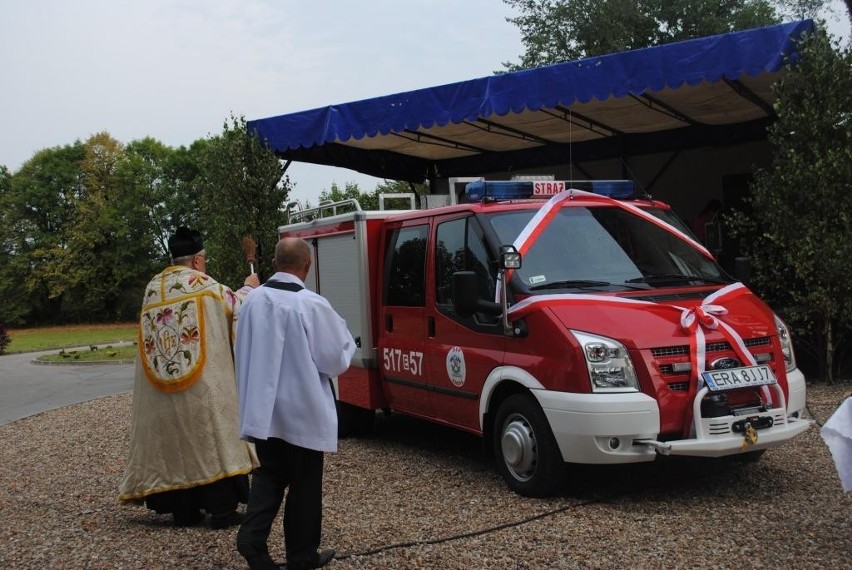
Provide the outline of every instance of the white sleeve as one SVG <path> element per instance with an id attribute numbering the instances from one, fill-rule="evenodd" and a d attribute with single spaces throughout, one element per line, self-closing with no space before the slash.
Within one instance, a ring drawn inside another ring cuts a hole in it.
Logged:
<path id="1" fill-rule="evenodd" d="M 330 377 L 337 376 L 348 369 L 356 348 L 354 339 L 349 331 L 345 320 L 336 313 L 327 300 L 317 295 L 306 307 L 306 321 L 305 326 L 312 358 L 321 374 Z"/>

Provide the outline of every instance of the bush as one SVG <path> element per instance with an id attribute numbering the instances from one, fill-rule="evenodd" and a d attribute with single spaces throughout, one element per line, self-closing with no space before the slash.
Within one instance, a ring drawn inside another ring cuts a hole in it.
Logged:
<path id="1" fill-rule="evenodd" d="M 11 337 L 8 332 L 8 329 L 5 323 L 0 322 L 0 355 L 3 355 L 5 353 L 6 349 L 11 342 Z"/>
<path id="2" fill-rule="evenodd" d="M 726 226 L 741 244 L 743 253 L 752 259 L 754 289 L 772 306 L 791 329 L 798 351 L 810 353 L 803 362 L 813 361 L 816 378 L 832 383 L 841 373 L 852 347 L 852 281 L 849 277 L 849 261 L 852 257 L 852 104 L 852 47 L 840 48 L 822 30 L 800 43 L 800 59 L 789 66 L 785 75 L 775 86 L 777 118 L 767 132 L 772 151 L 772 163 L 766 168 L 756 171 L 746 208 L 724 219 Z"/>

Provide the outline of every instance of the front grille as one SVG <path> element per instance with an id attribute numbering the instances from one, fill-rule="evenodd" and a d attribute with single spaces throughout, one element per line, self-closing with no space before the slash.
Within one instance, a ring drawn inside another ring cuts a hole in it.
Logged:
<path id="1" fill-rule="evenodd" d="M 688 392 L 692 378 L 692 371 L 684 371 L 680 365 L 676 371 L 675 366 L 690 362 L 689 345 L 659 347 L 651 349 L 651 353 L 656 360 L 656 365 L 663 380 L 666 380 L 668 389 L 674 392 Z M 708 363 L 716 358 L 717 353 L 732 352 L 732 348 L 727 341 L 708 343 L 706 349 Z M 753 351 L 762 347 L 771 346 L 771 337 L 760 337 L 758 338 L 744 340 L 744 344 Z M 772 360 L 771 351 L 761 350 L 758 354 L 769 357 L 766 363 Z"/>
<path id="2" fill-rule="evenodd" d="M 711 420 L 705 422 L 705 428 L 708 434 L 718 436 L 731 434 L 730 423 L 726 420 Z"/>
<path id="3" fill-rule="evenodd" d="M 652 348 L 651 351 L 653 356 L 658 358 L 662 357 L 679 356 L 684 355 L 688 356 L 689 352 L 689 346 L 671 346 L 673 347 Z"/>
<path id="4" fill-rule="evenodd" d="M 652 348 L 651 353 L 655 358 L 689 355 L 689 345 L 675 346 Z M 728 351 L 732 350 L 731 345 L 726 341 L 707 343 L 706 348 L 706 353 Z M 757 338 L 744 340 L 744 343 L 748 348 L 768 346 L 772 343 L 770 337 L 759 337 Z"/>

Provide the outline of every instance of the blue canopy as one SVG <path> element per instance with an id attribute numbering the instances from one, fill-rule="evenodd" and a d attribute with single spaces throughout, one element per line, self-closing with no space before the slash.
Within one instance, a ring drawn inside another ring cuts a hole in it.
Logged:
<path id="1" fill-rule="evenodd" d="M 812 21 L 806 20 L 590 58 L 256 120 L 247 123 L 281 158 L 348 168 L 379 177 L 420 182 L 427 178 L 480 175 L 485 172 L 521 170 L 550 164 L 622 156 L 683 148 L 692 148 L 765 138 L 766 125 L 774 118 L 772 86 L 789 58 L 796 58 L 796 39 L 815 28 Z"/>

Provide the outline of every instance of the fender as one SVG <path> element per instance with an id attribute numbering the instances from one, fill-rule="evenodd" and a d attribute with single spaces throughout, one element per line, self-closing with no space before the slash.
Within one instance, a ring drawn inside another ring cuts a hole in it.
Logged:
<path id="1" fill-rule="evenodd" d="M 515 366 L 500 366 L 493 369 L 489 374 L 483 386 L 479 404 L 479 411 L 480 431 L 484 430 L 484 416 L 489 409 L 491 397 L 496 388 L 504 381 L 513 381 L 518 383 L 529 389 L 535 396 L 537 390 L 545 390 L 545 387 L 533 376 L 527 371 Z"/>

